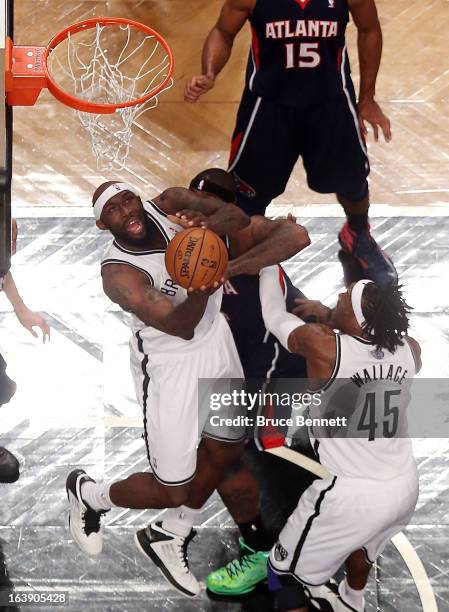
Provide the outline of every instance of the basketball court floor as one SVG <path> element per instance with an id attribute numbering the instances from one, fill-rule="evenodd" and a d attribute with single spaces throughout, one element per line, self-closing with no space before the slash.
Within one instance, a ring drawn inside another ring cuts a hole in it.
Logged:
<path id="1" fill-rule="evenodd" d="M 97 558 L 88 558 L 75 547 L 68 530 L 65 477 L 74 466 L 83 466 L 92 476 L 113 480 L 147 468 L 139 414 L 129 373 L 126 316 L 107 300 L 100 289 L 99 261 L 108 239 L 94 227 L 90 202 L 92 192 L 103 180 L 123 179 L 149 198 L 169 186 L 185 186 L 198 171 L 210 166 L 226 167 L 229 142 L 242 86 L 248 41 L 247 31 L 238 38 L 231 60 L 214 91 L 193 107 L 182 102 L 185 79 L 198 71 L 202 41 L 217 16 L 222 0 L 113 0 L 107 1 L 15 0 L 15 43 L 42 45 L 69 23 L 99 15 L 128 17 L 151 25 L 168 39 L 175 57 L 174 87 L 161 98 L 159 107 L 140 118 L 125 171 L 100 173 L 74 112 L 43 92 L 36 107 L 14 109 L 13 215 L 19 224 L 18 250 L 11 269 L 26 304 L 44 314 L 52 328 L 51 344 L 43 346 L 20 327 L 4 296 L 0 296 L 0 346 L 19 389 L 10 404 L 0 409 L 1 443 L 17 454 L 23 467 L 20 482 L 0 489 L 0 584 L 13 584 L 16 591 L 64 591 L 70 596 L 67 605 L 37 608 L 67 612 L 116 612 L 269 610 L 264 587 L 240 601 L 210 600 L 204 588 L 198 600 L 190 601 L 178 596 L 134 546 L 133 533 L 161 512 L 116 510 L 108 514 L 104 552 Z M 448 3 L 440 0 L 377 0 L 384 33 L 384 54 L 377 96 L 393 123 L 393 142 L 370 143 L 373 232 L 396 263 L 409 303 L 413 306 L 412 333 L 423 346 L 423 378 L 449 378 L 449 288 L 449 56 L 447 52 Z M 449 438 L 418 438 L 414 442 L 420 477 L 420 499 L 410 527 L 386 549 L 370 579 L 367 612 L 449 612 Z M 306 295 L 332 305 L 343 285 L 336 236 L 343 220 L 333 198 L 308 192 L 299 164 L 286 192 L 268 209 L 271 216 L 293 211 L 311 235 L 312 246 L 285 265 L 291 277 Z M 197 537 L 189 547 L 191 568 L 203 582 L 209 570 L 231 560 L 236 552 L 237 530 L 216 495 L 205 506 Z M 273 526 L 278 521 L 277 510 L 267 486 L 263 498 L 264 519 Z M 349 45 L 356 75 L 354 28 L 350 26 Z M 290 466 L 300 483 L 310 478 L 301 468 Z M 290 493 L 290 480 L 285 478 L 285 497 Z"/>

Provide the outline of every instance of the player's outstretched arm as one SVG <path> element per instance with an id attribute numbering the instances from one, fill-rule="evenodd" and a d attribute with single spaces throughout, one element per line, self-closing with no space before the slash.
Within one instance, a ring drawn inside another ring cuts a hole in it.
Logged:
<path id="1" fill-rule="evenodd" d="M 366 121 L 372 125 L 375 140 L 377 141 L 379 128 L 383 131 L 384 138 L 388 143 L 391 139 L 391 126 L 388 118 L 374 99 L 377 76 L 380 65 L 382 50 L 382 33 L 374 0 L 349 0 L 349 8 L 358 31 L 358 50 L 360 69 L 360 82 L 358 106 L 359 122 L 363 135 L 367 135 Z"/>
<path id="2" fill-rule="evenodd" d="M 8 272 L 4 278 L 3 289 L 6 296 L 11 304 L 18 319 L 22 326 L 30 332 L 35 338 L 39 337 L 34 328 L 37 327 L 41 329 L 43 342 L 50 340 L 50 329 L 46 321 L 40 314 L 29 309 L 23 301 L 16 286 L 11 272 Z"/>
<path id="3" fill-rule="evenodd" d="M 285 300 L 278 279 L 279 275 L 278 266 L 272 266 L 261 270 L 259 287 L 262 313 L 267 329 L 276 336 L 282 345 L 291 352 L 306 357 L 308 361 L 308 375 L 324 380 L 329 376 L 335 362 L 336 355 L 335 340 L 335 334 L 328 326 L 320 324 L 306 323 L 296 316 L 287 312 Z"/>
<path id="4" fill-rule="evenodd" d="M 230 236 L 231 250 L 233 258 L 229 263 L 227 273 L 229 277 L 241 274 L 257 274 L 261 269 L 286 260 L 304 249 L 311 243 L 307 230 L 296 222 L 292 216 L 286 219 L 271 220 L 261 216 L 253 216 L 249 226 L 243 230 Z"/>
<path id="5" fill-rule="evenodd" d="M 214 197 L 201 192 L 196 192 L 180 187 L 173 187 L 164 191 L 155 201 L 160 208 L 169 215 L 176 216 L 175 222 L 180 222 L 185 220 L 188 226 L 200 225 L 208 228 L 220 235 L 230 234 L 238 231 L 250 225 L 250 218 L 236 205 L 223 202 Z"/>
<path id="6" fill-rule="evenodd" d="M 176 306 L 161 293 L 153 287 L 149 279 L 144 273 L 124 264 L 108 264 L 102 267 L 103 288 L 106 294 L 113 302 L 118 304 L 124 311 L 132 313 L 140 319 L 145 325 L 153 327 L 165 333 L 188 340 L 192 339 L 195 328 L 201 320 L 207 305 L 208 294 L 201 292 L 191 293 L 184 302 Z"/>
<path id="7" fill-rule="evenodd" d="M 185 101 L 195 103 L 199 98 L 213 87 L 217 76 L 226 64 L 231 54 L 234 39 L 245 23 L 254 8 L 256 0 L 226 0 L 221 10 L 219 19 L 208 35 L 203 46 L 202 57 L 202 74 L 191 77 L 186 84 L 184 95 Z"/>
<path id="8" fill-rule="evenodd" d="M 10 270 L 4 277 L 2 287 L 7 298 L 11 304 L 19 321 L 25 329 L 27 329 L 35 338 L 39 337 L 34 328 L 39 327 L 42 331 L 44 343 L 50 340 L 50 329 L 45 319 L 40 314 L 29 309 L 25 304 L 17 288 Z M 13 256 L 16 252 L 18 229 L 16 220 L 13 218 L 11 221 L 11 253 Z"/>

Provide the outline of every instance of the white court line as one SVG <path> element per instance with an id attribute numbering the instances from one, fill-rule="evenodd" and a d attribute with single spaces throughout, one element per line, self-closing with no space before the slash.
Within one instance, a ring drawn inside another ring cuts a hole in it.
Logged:
<path id="1" fill-rule="evenodd" d="M 291 462 L 323 479 L 331 478 L 331 474 L 326 469 L 326 468 L 319 463 L 298 452 L 286 447 L 278 447 L 274 448 L 268 449 L 264 451 Z"/>
<path id="2" fill-rule="evenodd" d="M 438 612 L 437 602 L 429 579 L 425 569 L 419 557 L 411 544 L 405 535 L 402 532 L 393 537 L 391 541 L 400 554 L 409 570 L 418 592 L 421 602 L 423 612 Z M 321 478 L 330 478 L 331 474 L 319 463 L 309 458 L 298 452 L 286 447 L 277 447 L 264 451 L 282 458 L 305 469 Z"/>
<path id="3" fill-rule="evenodd" d="M 212 522 L 212 520 L 216 518 L 222 514 L 226 511 L 226 509 L 225 507 L 210 517 L 205 521 L 201 523 L 201 527 L 203 527 L 207 525 L 208 523 Z"/>
<path id="4" fill-rule="evenodd" d="M 411 574 L 418 592 L 422 604 L 423 612 L 438 612 L 438 608 L 432 587 L 424 567 L 417 553 L 404 533 L 400 532 L 392 538 L 392 542 L 402 557 Z"/>

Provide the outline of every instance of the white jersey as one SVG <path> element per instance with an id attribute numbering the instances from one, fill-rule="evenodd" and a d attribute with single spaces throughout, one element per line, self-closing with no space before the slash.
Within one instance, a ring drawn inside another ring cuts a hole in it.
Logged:
<path id="1" fill-rule="evenodd" d="M 322 391 L 322 405 L 317 409 L 310 410 L 310 417 L 339 417 L 347 419 L 345 426 L 328 429 L 326 434 L 316 426 L 311 429 L 312 443 L 321 463 L 333 474 L 337 476 L 386 480 L 417 471 L 413 456 L 411 441 L 407 436 L 406 410 L 408 405 L 411 381 L 417 371 L 413 354 L 407 340 L 392 353 L 386 350 L 377 351 L 373 344 L 364 339 L 343 334 L 336 334 L 337 354 L 335 368 L 331 378 Z"/>
<path id="2" fill-rule="evenodd" d="M 170 352 L 176 353 L 185 349 L 190 349 L 206 335 L 211 328 L 220 311 L 222 296 L 222 287 L 209 298 L 205 313 L 195 329 L 193 340 L 187 341 L 181 338 L 167 334 L 153 327 L 145 325 L 140 319 L 133 315 L 131 324 L 133 335 L 131 346 L 135 351 L 152 355 Z M 135 252 L 125 249 L 114 240 L 106 251 L 102 261 L 102 267 L 112 264 L 125 264 L 144 273 L 150 281 L 151 285 L 163 294 L 176 306 L 183 302 L 187 297 L 187 291 L 177 285 L 170 277 L 165 266 L 165 249 L 142 251 Z M 166 244 L 183 228 L 167 220 L 167 214 L 163 211 L 152 201 L 143 202 L 144 209 L 155 230 L 162 235 Z"/>

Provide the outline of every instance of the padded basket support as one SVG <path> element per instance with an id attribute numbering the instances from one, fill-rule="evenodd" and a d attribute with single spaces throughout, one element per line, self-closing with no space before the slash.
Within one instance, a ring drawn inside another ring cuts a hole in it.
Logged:
<path id="1" fill-rule="evenodd" d="M 32 106 L 36 103 L 41 91 L 47 87 L 47 78 L 43 66 L 42 58 L 46 47 L 19 46 L 13 45 L 12 41 L 8 38 L 6 52 L 6 80 L 5 84 L 7 103 L 11 106 Z"/>

